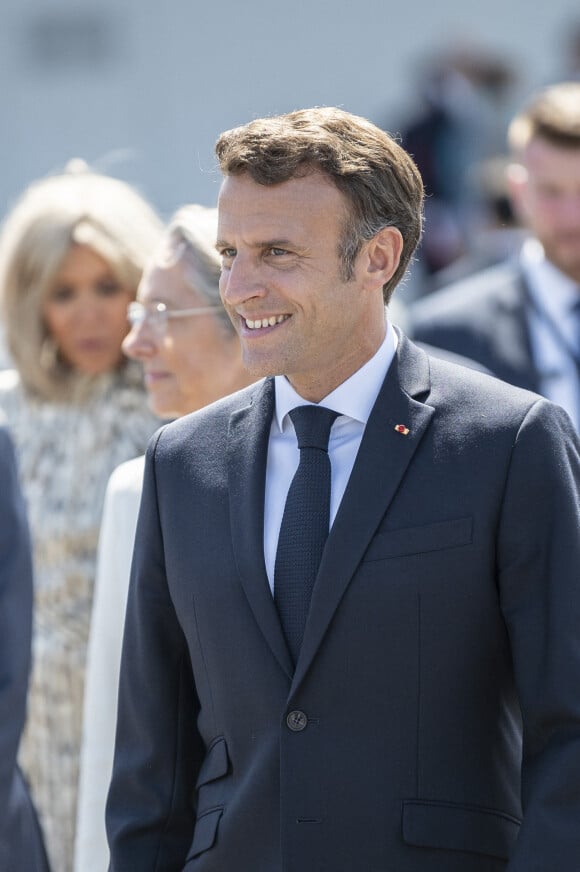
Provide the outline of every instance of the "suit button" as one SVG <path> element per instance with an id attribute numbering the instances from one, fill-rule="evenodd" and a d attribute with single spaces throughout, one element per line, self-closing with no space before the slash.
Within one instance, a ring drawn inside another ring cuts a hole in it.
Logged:
<path id="1" fill-rule="evenodd" d="M 304 712 L 297 710 L 293 710 L 287 716 L 286 721 L 288 728 L 292 731 L 298 732 L 304 730 L 308 723 L 308 719 Z"/>

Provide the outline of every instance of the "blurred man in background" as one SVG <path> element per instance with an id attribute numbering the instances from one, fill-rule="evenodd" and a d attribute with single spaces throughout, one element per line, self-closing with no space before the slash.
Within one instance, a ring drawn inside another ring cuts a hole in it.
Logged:
<path id="1" fill-rule="evenodd" d="M 514 209 L 530 232 L 518 257 L 437 292 L 413 306 L 411 314 L 411 333 L 416 338 L 475 359 L 499 377 L 515 385 L 536 391 L 564 407 L 580 429 L 580 82 L 556 84 L 539 92 L 509 126 L 508 140 L 514 160 L 508 167 L 508 183 Z"/>

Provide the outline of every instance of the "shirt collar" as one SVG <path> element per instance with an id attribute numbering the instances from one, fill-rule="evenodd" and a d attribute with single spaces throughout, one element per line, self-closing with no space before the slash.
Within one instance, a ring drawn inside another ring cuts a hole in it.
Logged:
<path id="1" fill-rule="evenodd" d="M 381 386 L 394 357 L 397 345 L 397 335 L 387 319 L 385 338 L 373 357 L 321 401 L 321 405 L 360 422 L 366 424 Z M 295 407 L 312 404 L 301 397 L 294 389 L 285 376 L 275 376 L 275 419 L 280 432 L 284 431 L 284 424 L 288 424 L 287 414 Z"/>
<path id="2" fill-rule="evenodd" d="M 559 321 L 568 318 L 570 310 L 579 300 L 578 284 L 562 272 L 546 258 L 543 247 L 537 239 L 528 239 L 524 244 L 521 254 L 521 264 L 529 289 L 540 308 Z"/>

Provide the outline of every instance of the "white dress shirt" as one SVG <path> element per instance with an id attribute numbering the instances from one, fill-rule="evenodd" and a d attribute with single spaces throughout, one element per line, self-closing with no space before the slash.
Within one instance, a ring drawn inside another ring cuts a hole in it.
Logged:
<path id="1" fill-rule="evenodd" d="M 576 326 L 570 313 L 573 306 L 580 298 L 578 286 L 573 280 L 565 275 L 546 258 L 541 243 L 531 238 L 524 245 L 521 256 L 521 265 L 534 305 L 529 308 L 528 316 L 533 357 L 540 376 L 540 393 L 564 408 L 569 414 L 576 426 L 580 431 L 580 393 L 578 389 L 578 370 L 567 347 L 576 350 Z"/>
<path id="2" fill-rule="evenodd" d="M 329 455 L 331 462 L 331 490 L 330 523 L 332 525 L 347 485 L 370 413 L 394 356 L 397 343 L 396 333 L 388 321 L 385 339 L 373 357 L 350 377 L 321 401 L 320 405 L 338 412 L 339 416 L 333 424 L 329 441 Z M 264 551 L 267 575 L 273 593 L 276 550 L 287 493 L 299 462 L 299 451 L 294 427 L 288 414 L 296 406 L 315 405 L 303 399 L 284 376 L 276 376 L 275 381 L 275 411 L 272 421 L 269 439 L 266 474 L 264 528 Z"/>

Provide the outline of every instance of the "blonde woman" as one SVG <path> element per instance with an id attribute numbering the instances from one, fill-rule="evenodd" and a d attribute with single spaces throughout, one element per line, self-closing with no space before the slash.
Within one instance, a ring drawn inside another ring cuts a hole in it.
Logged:
<path id="1" fill-rule="evenodd" d="M 121 346 L 128 328 L 125 311 L 135 295 L 145 262 L 163 229 L 152 207 L 126 183 L 92 172 L 77 163 L 71 171 L 36 182 L 27 189 L 6 219 L 0 237 L 0 286 L 5 334 L 14 369 L 0 372 L 0 407 L 5 413 L 16 446 L 32 532 L 35 579 L 35 610 L 33 640 L 33 667 L 21 761 L 37 805 L 53 872 L 71 872 L 73 860 L 85 661 L 92 601 L 97 543 L 105 488 L 110 472 L 121 462 L 140 453 L 159 422 L 146 407 L 141 370 L 123 357 Z"/>

